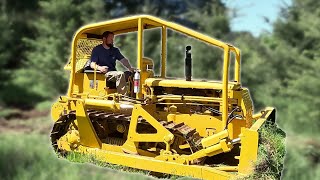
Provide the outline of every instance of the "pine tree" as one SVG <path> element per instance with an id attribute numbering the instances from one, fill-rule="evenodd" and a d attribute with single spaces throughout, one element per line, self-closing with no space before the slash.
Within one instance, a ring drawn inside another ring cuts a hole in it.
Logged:
<path id="1" fill-rule="evenodd" d="M 25 64 L 25 68 L 19 70 L 15 75 L 15 79 L 14 83 L 22 87 L 28 87 L 28 90 L 38 95 L 43 99 L 50 99 L 62 93 L 66 92 L 68 80 L 68 74 L 63 71 L 63 67 L 67 62 L 70 55 L 71 43 L 74 32 L 81 26 L 90 22 L 100 21 L 107 17 L 104 10 L 105 7 L 103 1 L 99 0 L 90 1 L 68 0 L 47 0 L 39 2 L 40 8 L 40 17 L 33 23 L 35 30 L 36 38 L 34 39 L 27 38 L 25 41 L 30 47 L 30 51 L 26 53 L 27 60 Z"/>
<path id="2" fill-rule="evenodd" d="M 38 7 L 37 0 L 31 0 L 27 2 L 23 2 L 16 0 L 9 1 L 5 0 L 0 1 L 0 29 L 1 33 L 0 36 L 1 40 L 0 47 L 0 65 L 1 69 L 0 74 L 0 106 L 15 105 L 11 103 L 13 98 L 19 99 L 16 94 L 11 93 L 14 91 L 20 91 L 16 86 L 11 83 L 13 71 L 19 68 L 23 67 L 22 64 L 26 59 L 24 56 L 27 49 L 28 49 L 27 45 L 23 42 L 23 38 L 27 37 L 32 39 L 34 36 L 32 29 L 31 23 L 35 16 Z"/>

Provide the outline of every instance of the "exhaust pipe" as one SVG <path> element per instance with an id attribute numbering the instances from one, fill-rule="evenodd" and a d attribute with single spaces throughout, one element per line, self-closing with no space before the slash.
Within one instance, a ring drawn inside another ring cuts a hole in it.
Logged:
<path id="1" fill-rule="evenodd" d="M 186 81 L 191 81 L 192 71 L 192 61 L 191 54 L 190 49 L 191 51 L 191 46 L 186 46 L 186 51 L 185 66 L 185 73 Z"/>

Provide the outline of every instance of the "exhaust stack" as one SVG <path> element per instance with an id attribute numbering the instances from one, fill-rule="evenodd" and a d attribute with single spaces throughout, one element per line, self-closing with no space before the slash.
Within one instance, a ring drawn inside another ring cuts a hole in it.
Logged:
<path id="1" fill-rule="evenodd" d="M 191 51 L 191 46 L 186 46 L 186 51 L 185 66 L 185 73 L 186 81 L 191 81 L 192 73 L 192 61 L 191 54 L 190 49 Z"/>

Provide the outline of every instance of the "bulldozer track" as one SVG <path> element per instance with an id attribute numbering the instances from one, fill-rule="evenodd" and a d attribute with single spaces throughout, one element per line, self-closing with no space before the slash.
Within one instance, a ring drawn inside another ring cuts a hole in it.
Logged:
<path id="1" fill-rule="evenodd" d="M 166 121 L 160 121 L 160 125 L 161 124 L 172 133 L 176 136 L 177 135 L 179 135 L 186 139 L 185 140 L 190 146 L 191 151 L 194 152 L 198 151 L 198 150 L 202 149 L 201 144 L 201 139 L 202 139 L 198 132 L 197 133 L 196 129 L 190 127 L 183 123 L 177 123 L 177 124 L 171 121 L 170 122 Z"/>
<path id="2" fill-rule="evenodd" d="M 189 144 L 192 153 L 202 149 L 201 142 L 202 137 L 198 133 L 195 129 L 190 127 L 183 123 L 177 123 L 160 120 L 159 123 L 176 136 L 183 137 L 185 141 Z M 51 137 L 52 146 L 56 152 L 62 152 L 58 147 L 58 140 L 68 132 L 70 124 L 76 119 L 76 115 L 75 111 L 71 111 L 67 114 L 59 116 L 61 117 L 54 123 L 50 137 Z M 131 117 L 130 115 L 125 115 L 125 114 L 93 110 L 87 110 L 88 115 L 94 127 L 96 127 L 104 129 L 104 126 L 99 122 L 107 120 L 109 122 L 126 122 L 130 123 Z M 138 120 L 138 124 L 148 124 L 144 119 L 140 118 Z"/>

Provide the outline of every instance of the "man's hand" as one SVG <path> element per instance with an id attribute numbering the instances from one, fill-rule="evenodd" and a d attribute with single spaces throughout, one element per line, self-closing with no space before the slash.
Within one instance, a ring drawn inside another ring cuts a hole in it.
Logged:
<path id="1" fill-rule="evenodd" d="M 97 70 L 103 73 L 109 72 L 108 71 L 108 67 L 106 66 L 100 66 L 95 63 L 97 62 L 91 62 L 90 67 L 93 69 L 97 68 Z"/>
<path id="2" fill-rule="evenodd" d="M 108 72 L 108 67 L 106 66 L 98 66 L 98 68 L 97 68 L 100 72 L 104 73 Z"/>

